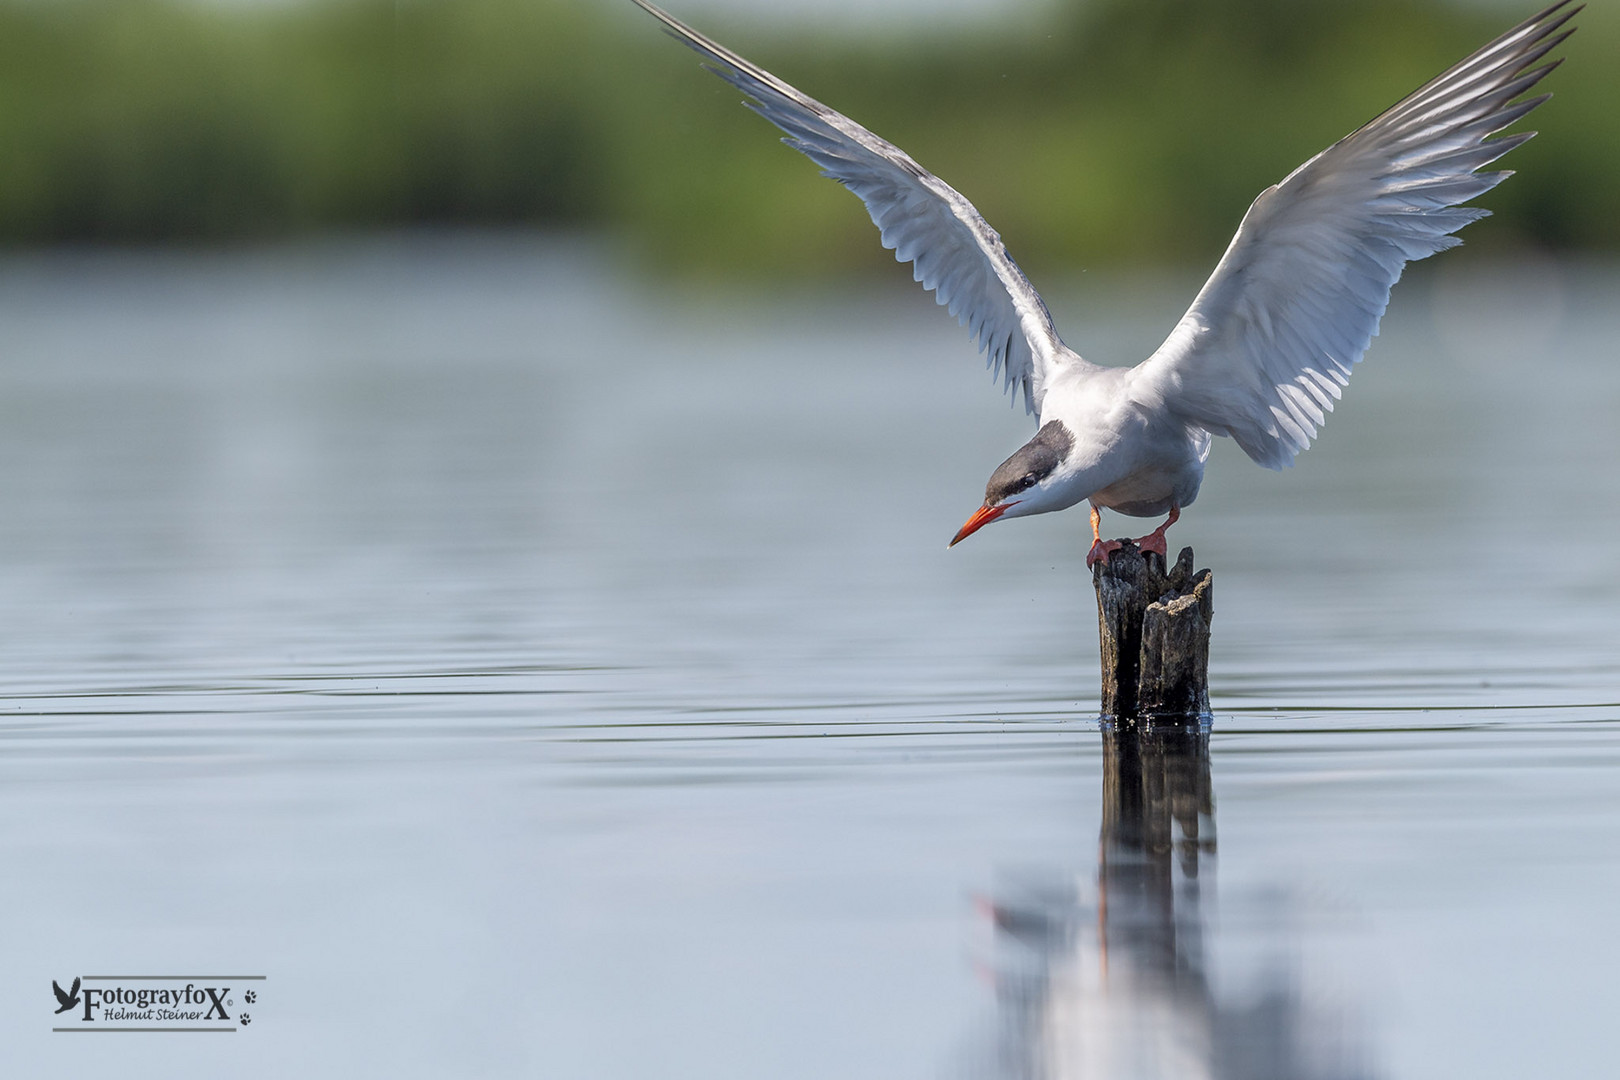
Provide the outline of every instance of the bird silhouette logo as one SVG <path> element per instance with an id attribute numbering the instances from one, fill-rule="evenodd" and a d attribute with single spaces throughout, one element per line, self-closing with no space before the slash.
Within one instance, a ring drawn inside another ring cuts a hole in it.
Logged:
<path id="1" fill-rule="evenodd" d="M 80 1000 L 81 978 L 75 977 L 72 983 L 70 991 L 64 991 L 54 979 L 52 984 L 54 993 L 60 1005 L 56 1011 L 58 1015 L 76 1006 Z"/>

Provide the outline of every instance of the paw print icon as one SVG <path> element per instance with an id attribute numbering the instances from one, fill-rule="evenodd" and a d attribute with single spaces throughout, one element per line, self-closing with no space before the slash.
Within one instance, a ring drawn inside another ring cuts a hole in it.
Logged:
<path id="1" fill-rule="evenodd" d="M 239 1016 L 239 1023 L 245 1026 L 251 1023 L 251 1015 L 245 1012 Z"/>
<path id="2" fill-rule="evenodd" d="M 256 992 L 250 990 L 244 993 L 244 999 L 247 1004 L 251 1005 L 256 1002 Z"/>

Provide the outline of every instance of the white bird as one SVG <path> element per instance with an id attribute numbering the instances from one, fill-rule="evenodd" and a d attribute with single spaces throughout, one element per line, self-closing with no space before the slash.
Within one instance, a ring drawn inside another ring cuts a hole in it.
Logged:
<path id="1" fill-rule="evenodd" d="M 1490 139 L 1551 96 L 1519 99 L 1562 61 L 1534 66 L 1574 30 L 1563 25 L 1582 8 L 1562 0 L 1505 33 L 1260 193 L 1211 276 L 1159 349 L 1133 368 L 1104 367 L 1088 362 L 1061 341 L 1046 306 L 992 229 L 968 200 L 895 146 L 647 2 L 634 0 L 707 62 L 704 66 L 749 96 L 748 105 L 787 134 L 786 141 L 861 198 L 896 260 L 915 264 L 915 278 L 970 331 L 1007 387 L 1021 390 L 1028 411 L 1039 416 L 1038 432 L 990 476 L 983 504 L 956 533 L 952 545 L 993 521 L 1061 510 L 1089 500 L 1094 539 L 1089 566 L 1119 546 L 1101 540 L 1099 509 L 1169 520 L 1138 543 L 1165 555 L 1165 531 L 1198 494 L 1213 436 L 1231 436 L 1255 463 L 1280 470 L 1308 446 L 1370 343 L 1406 263 L 1458 245 L 1453 234 L 1489 211 L 1460 205 L 1495 187 L 1511 173 L 1477 171 L 1535 135 L 1531 131 Z"/>

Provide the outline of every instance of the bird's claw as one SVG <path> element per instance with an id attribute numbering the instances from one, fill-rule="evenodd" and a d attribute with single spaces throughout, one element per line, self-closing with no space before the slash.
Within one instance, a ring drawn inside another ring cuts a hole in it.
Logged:
<path id="1" fill-rule="evenodd" d="M 1123 545 L 1120 541 L 1114 540 L 1105 541 L 1098 538 L 1094 543 L 1086 559 L 1086 565 L 1089 570 L 1099 563 L 1105 563 L 1111 554 L 1121 549 Z M 1163 544 L 1161 538 L 1161 549 Z"/>
<path id="2" fill-rule="evenodd" d="M 1166 521 L 1151 533 L 1135 541 L 1140 551 L 1145 554 L 1150 552 L 1159 555 L 1167 564 L 1168 554 L 1166 534 L 1169 527 L 1179 519 L 1180 512 L 1178 507 L 1172 506 Z"/>
<path id="3" fill-rule="evenodd" d="M 1150 552 L 1158 554 L 1162 558 L 1167 560 L 1168 556 L 1167 547 L 1167 541 L 1163 531 L 1160 530 L 1136 540 L 1136 544 L 1143 555 Z"/>

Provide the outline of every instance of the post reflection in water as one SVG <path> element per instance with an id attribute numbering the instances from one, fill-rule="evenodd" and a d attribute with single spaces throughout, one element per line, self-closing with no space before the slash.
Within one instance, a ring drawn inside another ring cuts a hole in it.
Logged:
<path id="1" fill-rule="evenodd" d="M 1164 1077 L 1233 1080 L 1358 1080 L 1372 1076 L 1346 1039 L 1344 1024 L 1303 1003 L 1297 981 L 1286 968 L 1275 965 L 1255 984 L 1236 986 L 1214 979 L 1206 949 L 1206 898 L 1213 900 L 1216 833 L 1207 725 L 1104 728 L 1103 806 L 1094 901 L 1084 899 L 1088 889 L 1030 884 L 1004 890 L 987 905 L 994 923 L 998 1034 L 991 1074 L 1009 1080 L 1132 1080 Z M 1285 940 L 1262 942 L 1273 951 L 1285 951 Z M 1273 926 L 1267 935 L 1278 940 L 1283 932 Z"/>

